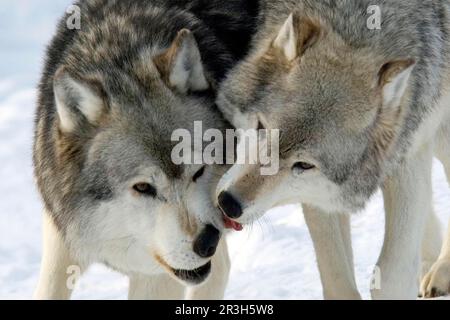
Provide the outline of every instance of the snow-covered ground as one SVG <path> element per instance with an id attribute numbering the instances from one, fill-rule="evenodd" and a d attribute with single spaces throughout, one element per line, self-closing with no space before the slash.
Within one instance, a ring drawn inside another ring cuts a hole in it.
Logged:
<path id="1" fill-rule="evenodd" d="M 33 122 L 36 94 L 36 83 L 39 77 L 45 45 L 52 35 L 56 21 L 69 4 L 70 0 L 2 0 L 0 6 L 0 299 L 27 299 L 31 297 L 37 281 L 41 252 L 41 203 L 37 194 L 32 176 L 31 153 Z M 231 249 L 232 267 L 231 278 L 226 297 L 232 299 L 321 299 L 321 287 L 311 241 L 300 208 L 292 206 L 273 210 L 246 232 L 232 235 L 229 240 Z M 381 247 L 384 225 L 383 204 L 379 193 L 372 200 L 365 211 L 354 216 L 352 224 L 357 282 L 364 297 L 369 297 L 369 279 Z M 78 285 L 74 297 L 78 299 L 125 299 L 127 295 L 127 282 L 126 278 L 99 265 L 92 267 Z M 435 208 L 445 226 L 450 213 L 450 192 L 440 164 L 436 163 L 434 172 Z"/>

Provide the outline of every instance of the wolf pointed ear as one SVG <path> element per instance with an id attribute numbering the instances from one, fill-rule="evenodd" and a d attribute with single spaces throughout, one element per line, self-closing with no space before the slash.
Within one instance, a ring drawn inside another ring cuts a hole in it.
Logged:
<path id="1" fill-rule="evenodd" d="M 406 59 L 408 60 L 403 60 L 386 63 L 381 69 L 379 73 L 379 85 L 382 89 L 383 107 L 398 107 L 401 103 L 401 101 L 406 91 L 410 77 L 414 68 L 416 64 L 413 59 Z"/>
<path id="2" fill-rule="evenodd" d="M 182 93 L 185 93 L 189 91 L 201 91 L 209 89 L 209 84 L 206 78 L 199 48 L 194 36 L 190 30 L 182 29 L 178 34 L 169 49 L 162 54 L 156 57 L 154 61 L 164 80 L 172 87 Z"/>
<path id="3" fill-rule="evenodd" d="M 60 123 L 60 129 L 64 132 L 69 133 L 74 131 L 81 122 L 87 120 L 89 123 L 94 124 L 98 121 L 104 109 L 104 101 L 98 91 L 89 84 L 74 79 L 62 67 L 55 73 L 53 85 L 56 107 Z"/>
<path id="4" fill-rule="evenodd" d="M 321 31 L 321 28 L 309 18 L 304 18 L 297 14 L 292 13 L 285 22 L 272 44 L 272 47 L 278 50 L 288 61 L 292 61 L 298 57 L 303 55 L 306 50 L 316 43 Z"/>

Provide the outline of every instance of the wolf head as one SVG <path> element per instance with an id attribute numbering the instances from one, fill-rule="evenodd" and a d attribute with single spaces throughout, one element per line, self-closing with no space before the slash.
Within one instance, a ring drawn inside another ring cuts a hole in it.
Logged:
<path id="1" fill-rule="evenodd" d="M 262 176 L 258 165 L 236 165 L 224 176 L 217 190 L 218 202 L 227 215 L 243 223 L 251 222 L 276 205 L 300 202 L 330 212 L 353 211 L 361 209 L 378 187 L 385 162 L 395 143 L 402 120 L 404 100 L 409 98 L 408 86 L 415 62 L 406 56 L 386 61 L 383 56 L 369 50 L 348 45 L 327 23 L 318 18 L 295 13 L 290 15 L 283 25 L 276 28 L 271 37 L 259 44 L 249 57 L 235 68 L 221 87 L 218 100 L 219 107 L 236 127 L 245 129 L 254 128 L 279 129 L 279 170 L 276 175 Z"/>
<path id="2" fill-rule="evenodd" d="M 57 142 L 56 155 L 57 179 L 62 181 L 59 199 L 53 205 L 57 223 L 65 229 L 66 238 L 80 260 L 101 261 L 121 271 L 151 274 L 164 270 L 179 280 L 190 283 L 199 283 L 208 276 L 211 266 L 209 262 L 219 241 L 222 222 L 212 201 L 218 178 L 223 171 L 220 167 L 196 165 L 175 165 L 171 158 L 173 144 L 171 137 L 174 130 L 181 128 L 193 130 L 194 121 L 202 121 L 203 128 L 225 128 L 225 123 L 214 105 L 214 95 L 208 92 L 211 84 L 203 67 L 196 40 L 190 31 L 182 30 L 169 48 L 162 51 L 150 48 L 140 50 L 137 59 L 126 62 L 126 68 L 90 69 L 70 60 L 59 68 L 53 79 L 57 128 L 54 133 Z"/>

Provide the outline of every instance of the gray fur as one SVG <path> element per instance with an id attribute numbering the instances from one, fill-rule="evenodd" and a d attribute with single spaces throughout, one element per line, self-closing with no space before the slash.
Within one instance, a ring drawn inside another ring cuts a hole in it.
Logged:
<path id="1" fill-rule="evenodd" d="M 448 89 L 449 53 L 449 23 L 450 1 L 354 0 L 335 1 L 331 0 L 263 0 L 259 24 L 260 28 L 254 39 L 252 52 L 231 73 L 222 86 L 218 105 L 230 121 L 238 111 L 245 115 L 262 114 L 268 120 L 270 128 L 279 128 L 281 132 L 280 157 L 287 160 L 295 153 L 306 152 L 320 163 L 322 173 L 331 181 L 340 186 L 343 200 L 351 211 L 361 209 L 369 198 L 378 188 L 386 176 L 390 174 L 404 158 L 412 142 L 412 137 L 436 107 L 436 103 Z M 392 123 L 395 132 L 387 143 L 389 147 L 381 148 L 374 133 L 380 122 L 374 102 L 375 95 L 371 85 L 381 67 L 385 63 L 412 58 L 416 63 L 410 82 L 408 101 L 402 107 L 402 117 Z M 327 34 L 314 45 L 289 72 L 283 71 L 284 66 L 272 61 L 268 63 L 264 56 L 288 15 L 293 12 L 318 21 L 325 26 Z M 366 9 L 371 5 L 379 5 L 382 12 L 382 30 L 369 30 L 366 23 L 369 16 Z"/>

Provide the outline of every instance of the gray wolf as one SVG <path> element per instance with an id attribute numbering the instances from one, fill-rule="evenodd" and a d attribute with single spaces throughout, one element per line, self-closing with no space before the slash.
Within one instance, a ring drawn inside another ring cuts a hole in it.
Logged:
<path id="1" fill-rule="evenodd" d="M 77 2 L 81 13 L 81 30 L 68 30 L 65 16 L 59 24 L 57 33 L 49 47 L 39 90 L 34 149 L 35 178 L 44 203 L 44 245 L 40 279 L 35 297 L 41 299 L 68 299 L 73 288 L 67 285 L 68 270 L 77 266 L 82 274 L 91 263 L 102 263 L 130 277 L 129 298 L 136 299 L 222 298 L 228 277 L 229 261 L 225 242 L 220 240 L 223 224 L 212 201 L 215 188 L 223 166 L 175 165 L 170 158 L 172 148 L 171 133 L 178 128 L 192 129 L 194 121 L 201 121 L 205 129 L 212 128 L 224 129 L 229 126 L 214 104 L 217 85 L 237 59 L 244 55 L 251 35 L 254 7 L 244 1 L 179 1 L 123 1 L 87 0 Z"/>
<path id="2" fill-rule="evenodd" d="M 438 258 L 441 241 L 436 218 L 432 212 L 431 167 L 434 155 L 441 160 L 449 175 L 450 161 L 450 107 L 450 5 L 450 1 L 354 0 L 339 1 L 325 0 L 276 0 L 263 1 L 256 34 L 249 55 L 235 67 L 221 87 L 217 105 L 235 127 L 246 129 L 280 129 L 279 153 L 280 172 L 272 176 L 259 175 L 259 165 L 234 165 L 221 181 L 216 193 L 218 203 L 226 215 L 237 223 L 251 223 L 271 207 L 289 203 L 302 203 L 307 222 L 314 242 L 326 298 L 360 298 L 354 278 L 349 220 L 349 214 L 363 209 L 369 198 L 381 187 L 384 196 L 386 216 L 385 242 L 377 265 L 380 286 L 372 288 L 372 297 L 386 299 L 412 299 L 417 297 L 421 259 L 429 266 Z M 441 259 L 426 278 L 424 296 L 430 296 L 434 292 L 448 293 L 449 273 L 439 272 L 440 266 L 448 271 L 448 243 Z M 381 12 L 381 30 L 371 30 L 367 25 L 369 6 L 377 5 Z"/>

